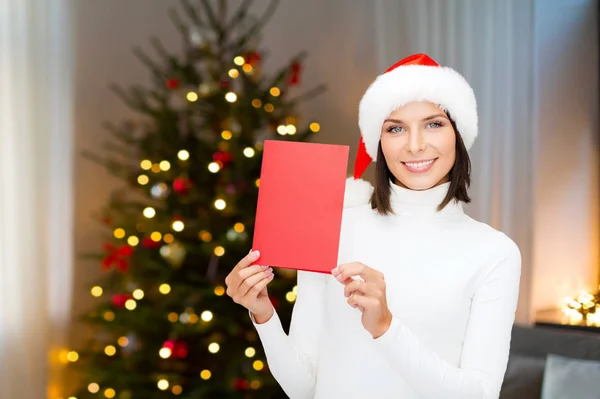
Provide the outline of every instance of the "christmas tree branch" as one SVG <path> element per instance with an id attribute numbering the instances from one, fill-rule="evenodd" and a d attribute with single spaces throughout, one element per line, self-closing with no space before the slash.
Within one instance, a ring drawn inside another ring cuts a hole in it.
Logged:
<path id="1" fill-rule="evenodd" d="M 165 75 L 157 65 L 137 46 L 133 51 L 134 55 L 158 78 L 162 80 L 165 80 Z"/>
<path id="2" fill-rule="evenodd" d="M 295 107 L 296 106 L 301 102 L 308 99 L 313 98 L 326 91 L 326 85 L 322 84 L 296 97 L 287 104 L 287 106 L 291 107 Z"/>
<path id="3" fill-rule="evenodd" d="M 200 27 L 206 27 L 205 23 L 204 22 L 199 15 L 196 10 L 195 7 L 190 4 L 189 0 L 181 0 L 182 7 L 183 7 L 188 16 L 194 24 L 195 24 Z"/>
<path id="4" fill-rule="evenodd" d="M 244 0 L 234 13 L 231 19 L 225 28 L 225 31 L 229 31 L 235 29 L 247 16 L 247 12 L 249 8 L 254 1 L 255 0 Z"/>
<path id="5" fill-rule="evenodd" d="M 219 37 L 223 37 L 224 33 L 223 28 L 214 11 L 209 1 L 207 0 L 200 0 L 208 19 L 209 25 L 217 32 Z M 219 1 L 225 1 L 221 0 Z"/>
<path id="6" fill-rule="evenodd" d="M 228 50 L 238 52 L 242 48 L 257 34 L 273 15 L 278 5 L 279 0 L 271 0 L 271 1 L 265 12 L 254 25 L 251 26 L 247 31 L 240 35 L 240 39 L 237 40 L 233 45 L 229 46 Z"/>

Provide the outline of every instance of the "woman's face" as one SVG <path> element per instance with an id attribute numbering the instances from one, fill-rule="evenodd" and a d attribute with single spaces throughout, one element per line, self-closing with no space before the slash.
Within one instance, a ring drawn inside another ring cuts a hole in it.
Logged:
<path id="1" fill-rule="evenodd" d="M 445 112 L 431 102 L 414 102 L 406 105 L 393 112 L 383 124 L 381 136 L 381 146 L 388 167 L 396 179 L 395 183 L 406 188 L 416 190 L 425 190 L 449 181 L 449 173 L 455 162 L 456 154 L 455 146 L 456 142 L 456 134 Z"/>

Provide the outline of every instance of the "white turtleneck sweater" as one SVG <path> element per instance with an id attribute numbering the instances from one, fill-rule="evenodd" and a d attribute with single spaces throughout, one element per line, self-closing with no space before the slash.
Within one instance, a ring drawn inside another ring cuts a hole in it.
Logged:
<path id="1" fill-rule="evenodd" d="M 298 272 L 298 292 L 288 336 L 284 331 L 277 313 L 266 323 L 255 325 L 264 348 L 270 371 L 291 399 L 383 398 L 487 399 L 498 398 L 507 364 L 512 326 L 516 309 L 519 288 L 521 261 L 519 249 L 506 235 L 467 216 L 460 203 L 452 202 L 439 212 L 435 209 L 447 193 L 449 182 L 425 191 L 415 191 L 392 185 L 393 215 L 381 216 L 368 205 L 344 209 L 338 263 L 360 262 L 383 273 L 387 284 L 387 304 L 393 316 L 391 325 L 385 334 L 374 340 L 361 324 L 361 313 L 347 304 L 343 286 L 333 276 L 310 272 Z"/>

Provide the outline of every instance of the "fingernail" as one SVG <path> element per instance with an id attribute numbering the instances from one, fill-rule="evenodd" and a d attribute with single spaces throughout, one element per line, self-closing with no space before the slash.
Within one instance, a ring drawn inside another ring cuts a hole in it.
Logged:
<path id="1" fill-rule="evenodd" d="M 338 281 L 341 281 L 342 279 L 342 275 L 340 274 L 335 276 Z"/>
<path id="2" fill-rule="evenodd" d="M 339 270 L 337 266 L 336 268 L 332 269 L 332 273 L 335 277 L 336 276 L 339 274 Z"/>
<path id="3" fill-rule="evenodd" d="M 252 252 L 251 253 L 251 258 L 254 259 L 258 259 L 258 258 L 260 254 L 261 253 L 257 250 Z"/>
<path id="4" fill-rule="evenodd" d="M 268 268 L 266 271 L 267 274 L 269 275 L 273 274 L 273 270 L 272 268 Z"/>
<path id="5" fill-rule="evenodd" d="M 261 267 L 264 269 L 266 269 L 270 266 L 265 265 L 261 265 Z"/>

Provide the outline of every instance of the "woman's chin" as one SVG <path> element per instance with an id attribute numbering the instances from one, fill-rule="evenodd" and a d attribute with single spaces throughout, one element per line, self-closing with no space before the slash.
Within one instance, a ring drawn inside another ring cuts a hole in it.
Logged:
<path id="1" fill-rule="evenodd" d="M 408 177 L 404 177 L 401 179 L 396 179 L 396 184 L 402 187 L 409 189 L 418 191 L 427 190 L 444 183 L 448 180 L 447 179 L 433 178 L 430 176 L 421 176 L 417 177 L 412 176 Z"/>

